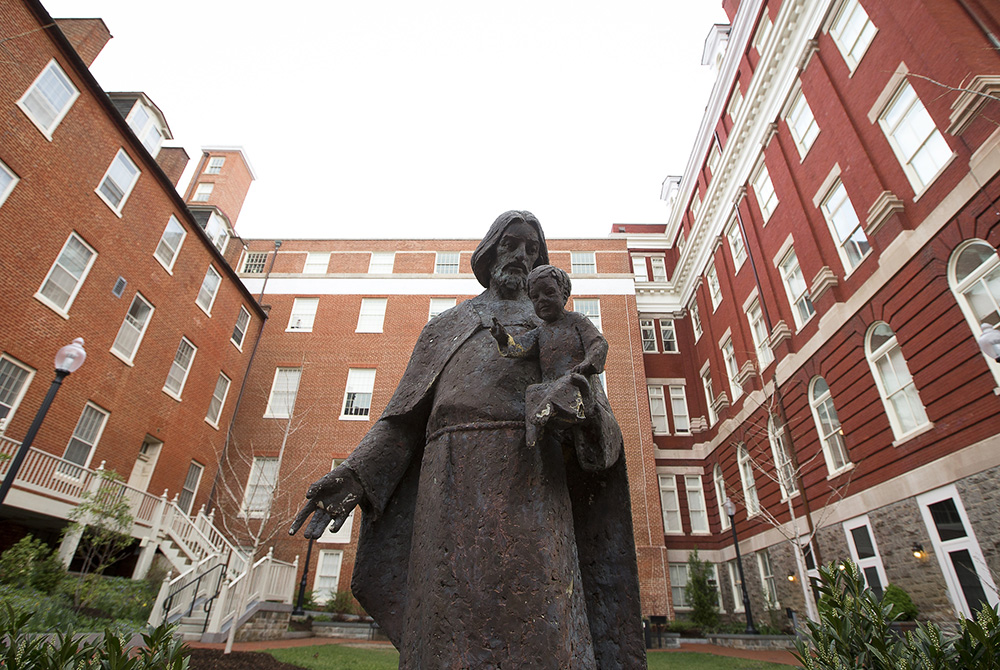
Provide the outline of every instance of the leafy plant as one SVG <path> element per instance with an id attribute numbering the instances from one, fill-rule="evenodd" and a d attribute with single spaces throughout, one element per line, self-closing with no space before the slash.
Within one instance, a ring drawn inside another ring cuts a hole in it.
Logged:
<path id="1" fill-rule="evenodd" d="M 697 549 L 689 554 L 688 563 L 688 579 L 685 591 L 686 604 L 692 608 L 691 617 L 695 624 L 704 628 L 713 628 L 718 625 L 718 596 L 717 587 L 714 582 L 712 567 L 710 563 L 700 560 Z"/>
<path id="2" fill-rule="evenodd" d="M 356 609 L 353 597 L 350 591 L 337 591 L 326 603 L 323 609 L 328 612 L 342 614 L 356 614 Z"/>
<path id="3" fill-rule="evenodd" d="M 45 593 L 52 593 L 65 576 L 65 571 L 54 551 L 43 542 L 29 534 L 24 537 L 0 556 L 0 581 L 16 587 L 29 587 Z"/>
<path id="4" fill-rule="evenodd" d="M 889 615 L 893 620 L 908 621 L 914 621 L 919 613 L 918 609 L 907 592 L 900 587 L 894 584 L 889 584 L 884 593 L 882 599 L 882 603 L 892 605 Z"/>

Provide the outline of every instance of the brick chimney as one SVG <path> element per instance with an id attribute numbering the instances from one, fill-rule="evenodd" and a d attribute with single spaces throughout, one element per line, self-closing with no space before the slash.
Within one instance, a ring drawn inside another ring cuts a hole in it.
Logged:
<path id="1" fill-rule="evenodd" d="M 104 47 L 112 37 L 103 20 L 99 18 L 58 18 L 53 20 L 89 68 Z"/>

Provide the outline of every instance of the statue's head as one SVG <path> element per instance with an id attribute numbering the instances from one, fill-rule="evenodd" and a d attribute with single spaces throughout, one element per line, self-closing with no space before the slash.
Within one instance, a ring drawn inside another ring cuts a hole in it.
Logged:
<path id="1" fill-rule="evenodd" d="M 481 285 L 490 289 L 491 280 L 517 283 L 522 292 L 526 289 L 528 272 L 538 266 L 548 264 L 548 254 L 544 235 L 539 222 L 534 215 L 526 211 L 511 210 L 500 215 L 495 221 L 473 254 L 471 263 L 474 274 Z M 529 260 L 530 267 L 525 267 L 523 275 L 512 276 L 503 265 L 497 263 L 498 252 L 502 253 L 500 245 L 505 233 L 514 225 L 512 233 L 530 228 L 537 236 L 535 257 Z"/>

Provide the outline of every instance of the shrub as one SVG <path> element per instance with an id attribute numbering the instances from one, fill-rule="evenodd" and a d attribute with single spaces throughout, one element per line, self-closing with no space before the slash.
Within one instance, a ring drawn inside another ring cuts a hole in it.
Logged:
<path id="1" fill-rule="evenodd" d="M 342 614 L 356 614 L 356 609 L 351 591 L 337 591 L 326 603 L 323 609 L 328 612 Z"/>
<path id="2" fill-rule="evenodd" d="M 696 549 L 689 555 L 688 564 L 688 579 L 685 592 L 686 604 L 692 608 L 691 617 L 695 624 L 703 628 L 713 628 L 718 625 L 718 598 L 717 587 L 714 582 L 712 567 L 710 563 L 700 560 Z"/>
<path id="3" fill-rule="evenodd" d="M 894 584 L 889 584 L 885 591 L 881 601 L 883 605 L 891 605 L 892 607 L 888 614 L 893 620 L 908 621 L 914 621 L 919 613 L 918 609 L 907 592 L 900 587 Z"/>
<path id="4" fill-rule="evenodd" d="M 0 582 L 21 588 L 29 587 L 44 593 L 51 593 L 60 583 L 65 575 L 65 571 L 54 552 L 48 545 L 29 534 L 24 537 L 0 556 Z"/>

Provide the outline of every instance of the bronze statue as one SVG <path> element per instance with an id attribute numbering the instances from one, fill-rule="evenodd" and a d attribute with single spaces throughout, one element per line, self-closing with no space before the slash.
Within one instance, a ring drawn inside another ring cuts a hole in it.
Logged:
<path id="1" fill-rule="evenodd" d="M 352 584 L 354 595 L 400 651 L 400 668 L 571 668 L 575 669 L 645 668 L 636 562 L 622 435 L 603 393 L 590 393 L 579 420 L 569 420 L 572 429 L 557 440 L 544 433 L 533 447 L 525 443 L 526 390 L 543 381 L 537 358 L 500 356 L 491 329 L 495 321 L 516 340 L 541 325 L 526 294 L 529 271 L 549 261 L 545 240 L 537 219 L 530 212 L 512 211 L 500 215 L 472 256 L 472 270 L 486 291 L 431 320 L 420 335 L 404 375 L 382 415 L 344 463 L 312 485 L 289 532 L 295 533 L 311 515 L 305 537 L 318 538 L 329 524 L 338 530 L 356 504 L 363 508 L 362 527 Z"/>

